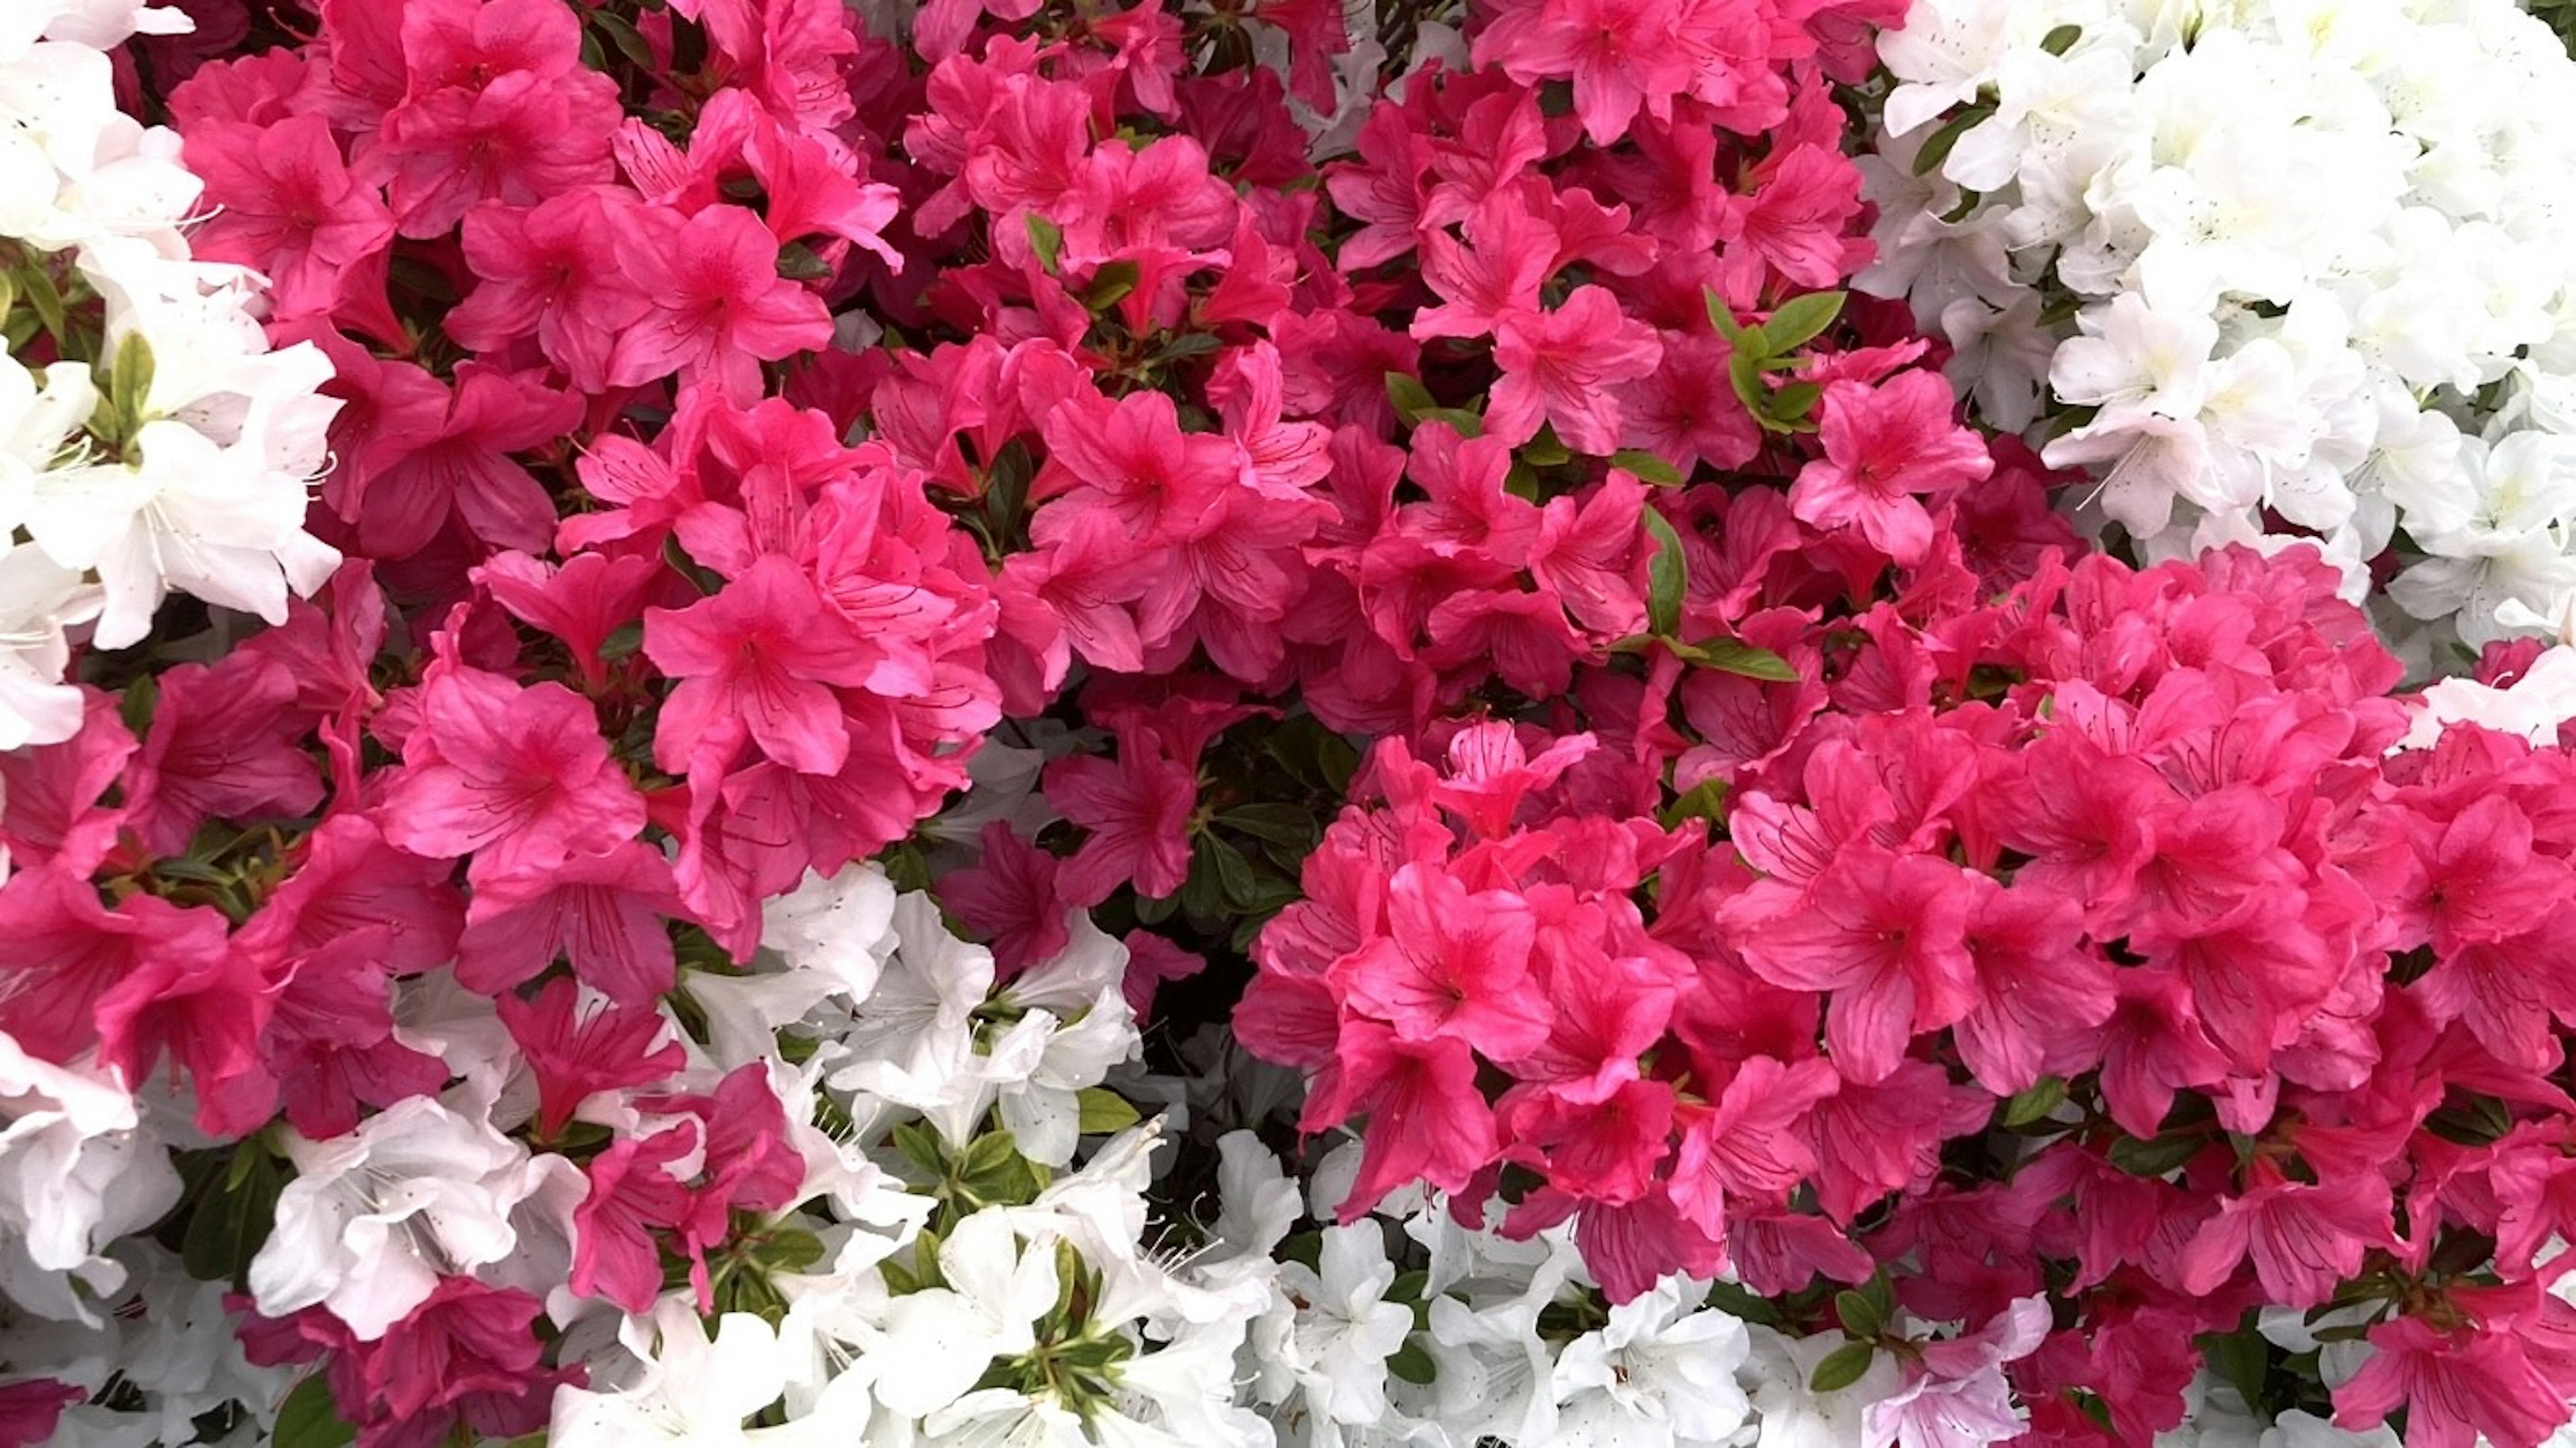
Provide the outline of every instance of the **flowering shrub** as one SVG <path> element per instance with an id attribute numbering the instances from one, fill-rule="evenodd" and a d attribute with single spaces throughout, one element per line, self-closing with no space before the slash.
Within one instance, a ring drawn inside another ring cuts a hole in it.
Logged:
<path id="1" fill-rule="evenodd" d="M 2576 581 L 2566 550 L 2569 287 L 2562 243 L 2570 173 L 2563 135 L 2518 98 L 2564 88 L 2576 70 L 2551 33 L 2506 0 L 2399 6 L 2253 6 L 2203 12 L 1925 0 L 1880 45 L 1892 83 L 1880 102 L 1871 187 L 1882 254 L 1859 285 L 1902 298 L 1956 347 L 1949 373 L 1997 428 L 2041 428 L 2050 462 L 2089 468 L 2099 480 L 2092 508 L 2150 560 L 2233 542 L 2313 537 L 2419 665 L 2456 673 L 2455 642 L 2474 650 L 2510 633 L 2560 633 Z"/>
<path id="2" fill-rule="evenodd" d="M 1879 261 L 1860 163 L 1890 0 L 1095 7 L 825 0 L 50 0 L 0 22 L 0 154 L 11 160 L 10 366 L 24 373 L 5 569 L 33 582 L 0 675 L 0 1135 L 0 1443 L 1519 1444 L 2143 1443 L 2157 1435 L 2529 1445 L 2567 1418 L 2554 1170 L 2565 1128 L 2552 924 L 2576 842 L 2554 808 L 2565 654 L 2517 640 L 2419 701 L 2311 553 L 2132 568 L 2083 554 L 2040 453 L 1967 427 L 1906 307 L 1847 293 Z"/>
<path id="3" fill-rule="evenodd" d="M 81 727 L 82 696 L 65 678 L 71 627 L 99 649 L 143 642 L 163 599 L 174 592 L 282 624 L 290 594 L 311 594 L 338 559 L 302 527 L 308 484 L 323 468 L 323 430 L 336 409 L 315 391 L 330 369 L 313 346 L 270 347 L 254 315 L 257 278 L 211 257 L 194 258 L 183 231 L 201 183 L 180 164 L 178 138 L 166 128 L 145 128 L 117 109 L 107 47 L 142 25 L 161 30 L 184 18 L 137 4 L 27 0 L 0 27 L 0 320 L 10 354 L 0 362 L 0 750 L 63 742 Z"/>
<path id="4" fill-rule="evenodd" d="M 2539 1442 L 2562 1422 L 2572 1385 L 2557 1344 L 2576 1314 L 2552 1292 L 2563 1224 L 2545 1203 L 2571 1106 L 2555 1083 L 2568 1007 L 2523 963 L 2557 958 L 2575 840 L 2554 829 L 2570 757 L 2469 725 L 2408 751 L 2409 708 L 2385 696 L 2401 672 L 2313 554 L 2225 551 L 2199 567 L 2050 562 L 2004 596 L 1911 621 L 1887 602 L 1840 621 L 1788 620 L 1800 676 L 1723 715 L 1632 696 L 1550 727 L 1492 719 L 1455 728 L 1427 760 L 1391 739 L 1372 756 L 1367 805 L 1345 813 L 1304 869 L 1308 897 L 1271 924 L 1236 1029 L 1252 1050 L 1317 1073 L 1303 1128 L 1368 1118 L 1343 1222 L 1417 1181 L 1514 1239 L 1570 1221 L 1573 1247 L 1615 1304 L 1672 1291 L 1671 1271 L 1730 1281 L 1718 1304 L 1791 1334 L 1840 1332 L 1814 1386 L 1846 1388 L 1887 1359 L 1868 1441 L 2136 1443 L 2178 1426 L 2194 1393 L 2213 1418 L 2314 1408 L 2360 1430 L 2408 1405 L 2409 1441 Z M 1915 1324 L 1945 1322 L 1976 1334 L 1928 1345 Z"/>

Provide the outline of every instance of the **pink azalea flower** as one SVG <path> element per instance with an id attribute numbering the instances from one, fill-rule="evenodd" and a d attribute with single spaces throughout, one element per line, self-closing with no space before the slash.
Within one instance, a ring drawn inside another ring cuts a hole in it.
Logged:
<path id="1" fill-rule="evenodd" d="M 694 1150 L 693 1133 L 675 1127 L 643 1138 L 619 1138 L 586 1165 L 590 1191 L 574 1214 L 574 1259 L 569 1285 L 575 1293 L 601 1298 L 630 1313 L 647 1312 L 661 1291 L 664 1278 L 657 1236 L 678 1227 L 686 1216 L 692 1193 L 667 1168 Z"/>
<path id="2" fill-rule="evenodd" d="M 685 1053 L 679 1041 L 665 1039 L 667 1023 L 657 1011 L 603 1000 L 583 1005 L 581 987 L 569 977 L 555 977 L 531 999 L 505 994 L 496 1001 L 498 1013 L 536 1078 L 539 1092 L 538 1139 L 556 1141 L 581 1104 L 598 1093 L 662 1082 L 685 1063 Z"/>
<path id="3" fill-rule="evenodd" d="M 1933 529 L 1921 497 L 1945 495 L 1988 476 L 1993 463 L 1975 435 L 1951 421 L 1956 403 L 1947 381 L 1937 373 L 1912 369 L 1874 387 L 1842 380 L 1826 384 L 1821 402 L 1819 431 L 1826 456 L 1806 463 L 1789 492 L 1792 509 L 1798 519 L 1819 527 L 1853 527 L 1897 564 L 1909 566 L 1923 560 L 1930 547 Z"/>
<path id="4" fill-rule="evenodd" d="M 1489 1061 L 1509 1062 L 1531 1053 L 1547 1040 L 1551 1024 L 1546 998 L 1530 975 L 1530 950 L 1537 925 L 1526 903 L 1507 891 L 1472 892 L 1447 873 L 1410 863 L 1396 872 L 1388 888 L 1387 911 L 1392 933 L 1337 961 L 1332 971 L 1351 1005 L 1389 1023 L 1398 1040 L 1420 1042 L 1447 1037 L 1464 1041 Z"/>
<path id="5" fill-rule="evenodd" d="M 664 919 L 685 914 L 668 864 L 658 851 L 629 840 L 598 854 L 576 855 L 550 868 L 524 874 L 498 874 L 477 884 L 456 949 L 456 979 L 469 989 L 496 995 L 534 978 L 559 957 L 567 958 L 575 977 L 622 1005 L 648 1005 L 674 986 L 676 961 Z"/>
<path id="6" fill-rule="evenodd" d="M 1542 422 L 1552 424 L 1561 440 L 1576 452 L 1606 457 L 1620 445 L 1621 413 L 1614 386 L 1651 374 L 1661 359 L 1661 344 L 1652 328 L 1622 315 L 1613 294 L 1594 284 L 1576 288 L 1552 313 L 1517 308 L 1504 313 L 1496 325 L 1495 363 L 1503 374 L 1494 386 L 1484 422 L 1487 434 L 1507 446 L 1517 446 L 1535 436 Z"/>
<path id="7" fill-rule="evenodd" d="M 1913 1036 L 1951 1025 L 1978 1003 L 1974 966 L 1965 946 L 1967 891 L 1959 868 L 1935 857 L 1855 850 L 1838 859 L 1794 904 L 1745 918 L 1738 947 L 1757 974 L 1784 987 L 1831 993 L 1826 1029 L 1837 1069 L 1850 1081 L 1873 1085 L 1891 1074 Z"/>
<path id="8" fill-rule="evenodd" d="M 1197 781 L 1191 769 L 1165 755 L 1149 736 L 1133 731 L 1121 735 L 1116 761 L 1074 755 L 1049 764 L 1043 785 L 1049 801 L 1089 835 L 1056 874 L 1065 903 L 1081 908 L 1097 904 L 1123 884 L 1132 884 L 1138 894 L 1152 899 L 1179 891 L 1190 867 L 1192 816 L 1198 801 Z"/>
<path id="9" fill-rule="evenodd" d="M 612 761 L 590 704 L 552 682 L 521 689 L 503 676 L 441 664 L 421 688 L 420 721 L 403 745 L 404 763 L 375 814 L 385 839 L 399 848 L 432 860 L 472 856 L 471 873 L 483 878 L 548 869 L 576 855 L 637 834 L 645 821 L 642 798 Z"/>
<path id="10" fill-rule="evenodd" d="M 848 759 L 852 741 L 834 685 L 855 686 L 868 682 L 878 666 L 874 650 L 822 603 L 811 576 L 786 557 L 764 555 L 715 595 L 681 610 L 646 609 L 644 653 L 664 674 L 682 681 L 665 703 L 655 737 L 655 761 L 668 771 L 685 772 L 692 756 L 725 759 L 746 737 L 771 758 L 802 773 L 836 774 Z"/>
<path id="11" fill-rule="evenodd" d="M 777 242 L 754 214 L 734 205 L 713 205 L 676 224 L 639 225 L 617 232 L 620 263 L 653 305 L 650 314 L 621 333 L 608 363 L 608 382 L 629 387 L 677 373 L 683 385 L 704 374 L 724 397 L 746 407 L 761 394 L 759 363 L 819 348 L 829 340 L 832 322 L 819 297 L 777 273 Z"/>

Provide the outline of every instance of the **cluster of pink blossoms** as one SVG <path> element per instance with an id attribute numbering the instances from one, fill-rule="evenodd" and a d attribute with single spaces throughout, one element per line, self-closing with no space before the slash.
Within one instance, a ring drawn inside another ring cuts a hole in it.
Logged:
<path id="1" fill-rule="evenodd" d="M 2388 695 L 2401 672 L 2311 553 L 2264 560 L 2242 550 L 2136 573 L 2108 558 L 2058 563 L 1992 599 L 1899 597 L 1838 618 L 1791 615 L 1776 636 L 1798 679 L 1745 685 L 1727 707 L 1697 706 L 1668 680 L 1601 678 L 1560 711 L 1453 726 L 1377 748 L 1365 792 L 1305 866 L 1307 896 L 1268 927 L 1236 1030 L 1254 1051 L 1317 1073 L 1302 1123 L 1321 1130 L 1366 1112 L 1365 1155 L 1344 1219 L 1419 1179 L 1472 1219 L 1499 1195 L 1509 1236 L 1571 1218 L 1587 1264 L 1615 1300 L 1674 1270 L 1739 1282 L 1867 1340 L 1834 1289 L 1889 1274 L 1895 1301 L 1927 1321 L 1985 1322 L 2045 1293 L 2054 1329 L 2013 1371 L 2035 1444 L 2133 1444 L 2180 1425 L 2207 1334 L 2229 1338 L 2252 1309 L 2336 1309 L 2340 1334 L 2378 1349 L 2332 1396 L 2339 1423 L 2359 1429 L 2413 1403 L 2409 1442 L 2539 1442 L 2576 1394 L 2576 1310 L 2552 1293 L 2570 1221 L 2571 1101 L 2558 1079 L 2576 1000 L 2544 965 L 2574 949 L 2576 758 L 2469 725 L 2395 753 L 2411 710 Z"/>
<path id="2" fill-rule="evenodd" d="M 1852 110 L 1903 0 L 1498 0 L 1356 9 L 1308 0 L 1105 8 L 991 0 L 187 0 L 113 52 L 119 89 L 205 183 L 193 254 L 264 276 L 268 339 L 329 357 L 330 461 L 304 526 L 345 561 L 274 627 L 174 596 L 138 647 L 74 649 L 82 727 L 0 767 L 0 1443 L 345 1433 L 374 1448 L 552 1435 L 555 1443 L 836 1441 L 1192 1444 L 1617 1441 L 1786 1445 L 2142 1444 L 2230 1392 L 2244 1414 L 2532 1448 L 2576 1400 L 2576 1311 L 2552 1293 L 2576 1201 L 2576 1102 L 2561 1085 L 2576 841 L 2569 755 L 2464 725 L 2425 748 L 2393 663 L 2307 554 L 2132 569 L 2086 553 L 2029 449 L 1970 430 L 1906 309 L 1842 294 L 1870 257 Z M 1520 1401 L 1453 1375 L 1517 1353 Z M 148 1320 L 203 1325 L 187 1352 L 133 1347 Z M 1654 1332 L 1703 1350 L 1660 1378 Z"/>

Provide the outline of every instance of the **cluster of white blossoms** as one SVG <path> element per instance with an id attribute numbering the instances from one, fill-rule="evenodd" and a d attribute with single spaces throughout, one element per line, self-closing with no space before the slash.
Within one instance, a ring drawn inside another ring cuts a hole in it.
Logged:
<path id="1" fill-rule="evenodd" d="M 2563 629 L 2576 594 L 2576 183 L 2576 137 L 2537 96 L 2576 94 L 2576 69 L 2549 30 L 2505 0 L 1920 0 L 1879 46 L 1889 76 L 1874 155 L 1863 160 L 1879 210 L 1878 259 L 1857 285 L 1910 303 L 1921 321 L 1957 346 L 1950 373 L 1984 422 L 2041 440 L 2047 461 L 2090 471 L 2089 521 L 2120 526 L 2146 562 L 2226 544 L 2314 539 L 2418 667 L 2445 673 L 2459 661 L 2451 646 Z"/>
<path id="2" fill-rule="evenodd" d="M 127 0 L 10 0 L 0 7 L 0 318 L 9 345 L 0 361 L 0 750 L 64 740 L 79 727 L 81 696 L 62 680 L 75 627 L 102 649 L 143 641 L 156 609 L 171 590 L 282 622 L 289 592 L 309 593 L 333 571 L 338 555 L 302 529 L 310 483 L 325 467 L 325 431 L 338 403 L 318 394 L 331 369 L 311 344 L 270 350 L 258 319 L 260 279 L 241 268 L 192 260 L 185 234 L 201 185 L 180 163 L 181 138 L 165 128 L 143 126 L 117 109 L 109 48 L 135 32 L 186 30 L 186 16 Z"/>

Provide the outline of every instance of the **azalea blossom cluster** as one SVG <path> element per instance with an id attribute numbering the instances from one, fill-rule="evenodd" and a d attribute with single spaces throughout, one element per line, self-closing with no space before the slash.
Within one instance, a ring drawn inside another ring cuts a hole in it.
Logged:
<path id="1" fill-rule="evenodd" d="M 1954 515 L 2045 521 L 2026 467 L 2000 509 L 1970 498 L 1990 471 L 1893 309 L 1842 309 L 1862 212 L 1827 79 L 1861 74 L 1877 0 L 1694 23 L 1679 65 L 1649 16 L 1608 71 L 1566 49 L 1581 21 L 1536 8 L 1360 35 L 1337 9 L 1058 18 L 948 6 L 864 16 L 830 0 L 593 7 L 511 0 L 326 0 L 299 26 L 209 3 L 193 37 L 162 16 L 101 72 L 184 139 L 187 244 L 245 332 L 225 385 L 289 358 L 325 396 L 188 412 L 192 427 L 294 420 L 292 589 L 169 605 L 102 572 L 100 624 L 70 641 L 52 725 L 0 757 L 7 1193 L 5 1405 L 11 1438 L 170 1443 L 345 1427 L 371 1445 L 481 1436 L 819 1431 L 855 1407 L 937 1442 L 1006 1434 L 1264 1439 L 1310 1379 L 1239 1389 L 1238 1363 L 1307 1332 L 1276 1156 L 1199 1111 L 1177 1062 L 1139 1076 L 1136 1020 L 1287 901 L 1301 844 L 1347 781 L 1347 731 L 1406 729 L 1479 691 L 1541 696 L 1683 627 L 1683 576 L 1729 473 L 1756 475 L 1772 549 L 1815 548 L 1852 580 L 1934 559 Z M 157 343 L 90 360 L 110 401 L 209 370 Z M 1207 1230 L 1195 1204 L 1229 1180 L 1252 1212 L 1256 1228 Z M 1696 620 L 1693 636 L 1757 672 L 1781 662 Z M 1233 765 L 1293 753 L 1280 794 L 1255 792 Z M 963 943 L 917 888 L 931 880 L 991 951 Z M 1604 201 L 1649 174 L 1675 184 L 1650 206 Z M 1279 1097 L 1233 1124 L 1277 1130 Z"/>
<path id="2" fill-rule="evenodd" d="M 2002 597 L 1913 619 L 1886 602 L 1783 643 L 1799 674 L 1724 715 L 1607 689 L 1586 733 L 1497 720 L 1455 727 L 1427 758 L 1392 740 L 1375 753 L 1365 794 L 1306 864 L 1307 897 L 1269 926 L 1236 1029 L 1250 1049 L 1315 1073 L 1304 1128 L 1367 1118 L 1344 1222 L 1416 1184 L 1520 1239 L 1560 1225 L 1613 1302 L 1640 1300 L 1677 1267 L 1798 1328 L 1836 1330 L 1861 1348 L 1821 1382 L 1845 1388 L 1885 1354 L 1903 1388 L 1867 1412 L 1869 1442 L 2145 1443 L 2218 1394 L 2269 1416 L 2313 1405 L 2353 1431 L 2408 1409 L 2408 1441 L 2538 1444 L 2569 1419 L 2558 1179 L 2572 1104 L 2555 1083 L 2570 1009 L 2531 962 L 2558 959 L 2575 840 L 2559 827 L 2568 754 L 2470 725 L 2402 750 L 2413 710 L 2387 695 L 2402 673 L 2313 551 L 2232 551 L 2136 573 L 2105 557 L 2043 567 Z M 1969 1375 L 1895 1326 L 1890 1307 L 2014 1343 Z"/>
<path id="3" fill-rule="evenodd" d="M 1049 6 L 1021 0 L 186 0 L 186 13 L 54 0 L 0 22 L 0 146 L 89 230 L 10 253 L 26 503 L 1 562 L 70 580 L 0 686 L 29 720 L 0 766 L 0 1443 L 813 1443 L 1846 1447 L 1994 1442 L 2537 1443 L 2567 1418 L 2561 1001 L 2546 977 L 2576 862 L 2553 699 L 2567 655 L 2506 641 L 2427 702 L 2305 549 L 2134 568 L 2084 554 L 2045 449 L 1963 425 L 1951 386 L 1977 340 L 1853 285 L 1923 254 L 1850 145 L 1905 86 L 1898 0 Z M 2408 414 L 2546 433 L 2545 367 L 2521 359 Z"/>
<path id="4" fill-rule="evenodd" d="M 1925 0 L 1879 42 L 1888 77 L 1870 171 L 1880 256 L 1858 285 L 1911 303 L 1918 318 L 1954 344 L 1949 374 L 1991 425 L 2044 438 L 2048 460 L 2091 472 L 2088 513 L 2152 561 L 2227 543 L 2314 538 L 2419 671 L 2461 672 L 2462 656 L 2508 634 L 2560 635 L 2576 584 L 2568 408 L 2576 298 L 2563 241 L 2571 203 L 2568 139 L 2521 98 L 2565 90 L 2576 71 L 2554 34 L 2508 0 L 2376 6 L 2304 3 L 2184 6 Z"/>
<path id="5" fill-rule="evenodd" d="M 312 346 L 271 346 L 257 318 L 257 279 L 240 268 L 193 256 L 184 231 L 201 191 L 169 129 L 143 126 L 118 109 L 109 50 L 138 29 L 185 27 L 185 16 L 126 0 L 28 0 L 0 20 L 0 320 L 10 344 L 0 366 L 0 751 L 64 740 L 80 726 L 82 698 L 64 676 L 74 640 L 112 650 L 144 641 L 161 601 L 173 591 L 279 623 L 290 594 L 310 594 L 338 559 L 302 527 L 310 484 L 324 466 L 324 430 L 336 406 L 317 392 L 330 367 Z"/>

